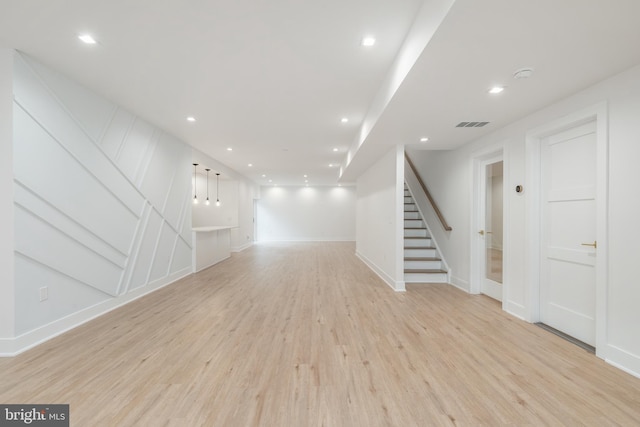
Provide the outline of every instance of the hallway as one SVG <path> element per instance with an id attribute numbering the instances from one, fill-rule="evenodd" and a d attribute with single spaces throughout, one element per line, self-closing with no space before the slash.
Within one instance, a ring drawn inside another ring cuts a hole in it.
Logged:
<path id="1" fill-rule="evenodd" d="M 409 285 L 406 293 L 395 293 L 355 257 L 353 242 L 339 243 L 263 243 L 233 255 L 230 259 L 111 312 L 16 357 L 0 360 L 0 403 L 70 403 L 71 425 L 78 426 L 368 426 L 481 425 L 637 425 L 640 421 L 640 381 L 554 335 L 503 312 L 497 302 L 481 295 L 469 295 L 447 284 Z"/>

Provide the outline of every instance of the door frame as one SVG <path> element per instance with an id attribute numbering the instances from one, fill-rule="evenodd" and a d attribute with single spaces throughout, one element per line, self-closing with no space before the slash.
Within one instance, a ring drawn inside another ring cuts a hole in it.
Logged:
<path id="1" fill-rule="evenodd" d="M 502 308 L 505 309 L 508 298 L 508 284 L 507 277 L 509 245 L 508 208 L 509 203 L 506 190 L 508 181 L 508 163 L 504 145 L 500 144 L 475 153 L 472 159 L 472 210 L 470 229 L 470 240 L 471 244 L 470 259 L 471 275 L 470 294 L 481 294 L 483 275 L 485 268 L 483 264 L 486 254 L 485 240 L 480 237 L 477 230 L 484 229 L 485 225 L 480 223 L 485 214 L 485 200 L 486 166 L 499 161 L 503 161 L 503 272 L 502 295 Z"/>
<path id="2" fill-rule="evenodd" d="M 534 323 L 540 321 L 540 282 L 542 217 L 541 152 L 541 145 L 544 138 L 591 121 L 596 121 L 596 147 L 597 152 L 596 177 L 596 239 L 598 243 L 598 254 L 595 267 L 596 279 L 596 310 L 595 315 L 596 333 L 596 356 L 605 358 L 607 322 L 608 254 L 608 120 L 607 103 L 603 102 L 547 123 L 526 132 L 526 181 L 528 185 L 526 192 L 526 210 L 527 214 L 526 239 L 527 260 L 526 277 L 528 291 L 525 296 L 525 303 L 528 322 Z"/>

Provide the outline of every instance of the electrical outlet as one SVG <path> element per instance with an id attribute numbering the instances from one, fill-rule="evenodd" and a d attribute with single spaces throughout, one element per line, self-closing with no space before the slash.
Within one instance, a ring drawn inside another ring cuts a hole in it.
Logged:
<path id="1" fill-rule="evenodd" d="M 47 300 L 48 298 L 48 287 L 46 286 L 39 288 L 39 294 L 40 300 L 41 302 Z"/>

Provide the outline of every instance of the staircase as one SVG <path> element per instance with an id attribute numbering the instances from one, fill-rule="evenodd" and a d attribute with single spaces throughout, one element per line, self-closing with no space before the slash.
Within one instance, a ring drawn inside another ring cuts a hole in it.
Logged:
<path id="1" fill-rule="evenodd" d="M 405 184 L 404 197 L 404 277 L 405 283 L 444 283 L 448 282 L 448 273 L 423 219 L 413 198 Z"/>

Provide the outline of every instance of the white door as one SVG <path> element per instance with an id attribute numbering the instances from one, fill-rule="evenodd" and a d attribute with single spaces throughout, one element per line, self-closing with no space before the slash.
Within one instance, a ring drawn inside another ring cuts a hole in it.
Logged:
<path id="1" fill-rule="evenodd" d="M 481 195 L 483 204 L 480 223 L 483 228 L 479 232 L 483 243 L 481 258 L 482 270 L 481 292 L 502 302 L 503 244 L 503 161 L 494 159 L 485 163 L 481 173 L 483 184 Z"/>
<path id="2" fill-rule="evenodd" d="M 596 233 L 596 168 L 597 152 L 596 123 L 594 121 L 550 136 L 541 140 L 541 175 L 542 181 L 541 214 L 540 311 L 541 322 L 595 347 L 596 277 L 595 267 L 597 250 Z"/>

